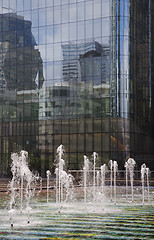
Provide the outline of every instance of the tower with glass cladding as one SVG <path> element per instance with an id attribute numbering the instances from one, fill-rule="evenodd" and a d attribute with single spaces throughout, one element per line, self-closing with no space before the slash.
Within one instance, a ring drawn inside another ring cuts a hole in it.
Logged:
<path id="1" fill-rule="evenodd" d="M 153 146 L 153 84 L 152 56 L 153 50 L 152 40 L 153 34 L 153 6 L 151 0 L 125 0 L 9 0 L 0 2 L 0 139 L 0 176 L 10 176 L 10 152 L 17 152 L 23 149 L 28 151 L 30 156 L 29 163 L 31 169 L 39 171 L 43 177 L 47 169 L 54 170 L 54 163 L 56 148 L 61 144 L 65 145 L 67 165 L 69 169 L 79 169 L 83 164 L 83 155 L 91 156 L 94 150 L 99 154 L 99 163 L 107 163 L 111 159 L 116 159 L 121 167 L 128 157 L 134 157 L 138 164 L 147 161 L 150 167 L 154 157 Z"/>

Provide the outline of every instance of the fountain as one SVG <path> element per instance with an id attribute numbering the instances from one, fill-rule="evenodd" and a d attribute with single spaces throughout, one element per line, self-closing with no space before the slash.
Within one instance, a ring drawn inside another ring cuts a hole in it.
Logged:
<path id="1" fill-rule="evenodd" d="M 127 198 L 128 188 L 128 173 L 129 171 L 130 179 L 131 187 L 132 199 L 132 203 L 134 200 L 134 191 L 133 187 L 134 173 L 134 168 L 136 163 L 134 159 L 133 158 L 129 158 L 125 164 L 126 172 L 126 196 Z"/>
<path id="2" fill-rule="evenodd" d="M 105 176 L 107 171 L 107 167 L 106 164 L 103 164 L 101 167 L 101 185 L 102 191 L 102 195 L 105 196 Z"/>
<path id="3" fill-rule="evenodd" d="M 93 158 L 93 198 L 95 203 L 96 199 L 96 189 L 95 191 L 96 187 L 96 161 L 98 158 L 98 154 L 95 152 L 94 151 L 92 156 Z"/>
<path id="4" fill-rule="evenodd" d="M 147 190 L 148 188 L 147 192 L 148 190 L 147 196 L 148 194 L 148 204 L 150 200 L 150 194 L 149 196 L 150 191 L 149 186 L 150 188 L 149 184 L 149 180 L 150 170 L 147 166 L 146 170 L 147 182 Z"/>
<path id="5" fill-rule="evenodd" d="M 63 145 L 60 145 L 57 149 L 56 166 L 55 172 L 56 176 L 56 202 L 58 202 L 60 203 L 64 201 L 72 200 L 73 198 L 73 193 L 74 189 L 73 184 L 73 176 L 65 171 L 64 172 L 64 168 L 65 162 L 63 158 L 62 160 L 62 156 L 64 155 L 65 150 Z"/>
<path id="6" fill-rule="evenodd" d="M 84 189 L 84 203 L 86 203 L 87 199 L 87 183 L 89 171 L 89 160 L 84 154 L 84 160 L 83 175 Z"/>
<path id="7" fill-rule="evenodd" d="M 17 207 L 19 201 L 18 201 L 20 198 L 20 210 L 22 213 L 23 208 L 23 204 L 25 205 L 26 209 L 29 209 L 30 208 L 29 203 L 31 198 L 34 194 L 35 188 L 35 184 L 34 184 L 36 180 L 40 179 L 39 176 L 34 175 L 30 170 L 28 166 L 28 152 L 23 150 L 18 154 L 16 153 L 12 153 L 11 157 L 12 161 L 11 168 L 12 175 L 12 179 L 10 183 L 9 182 L 9 186 L 11 194 L 10 207 L 10 211 Z"/>
<path id="8" fill-rule="evenodd" d="M 49 200 L 49 188 L 50 188 L 49 184 L 51 172 L 48 170 L 46 171 L 47 179 L 47 204 Z"/>
<path id="9" fill-rule="evenodd" d="M 142 202 L 144 205 L 144 180 L 146 172 L 146 165 L 144 164 L 142 164 L 141 169 L 141 173 L 142 187 Z"/>
<path id="10" fill-rule="evenodd" d="M 114 176 L 114 201 L 116 204 L 116 175 L 118 170 L 118 166 L 117 161 L 115 161 L 113 162 Z"/>
<path id="11" fill-rule="evenodd" d="M 11 225 L 13 228 L 13 218 L 14 214 L 18 214 L 17 211 L 20 210 L 20 213 L 23 214 L 23 209 L 24 207 L 28 215 L 28 219 L 27 223 L 29 223 L 29 216 L 31 208 L 30 205 L 30 199 L 34 196 L 36 184 L 36 181 L 40 179 L 38 175 L 34 175 L 30 170 L 28 166 L 28 152 L 23 150 L 19 153 L 20 154 L 14 153 L 11 154 L 12 163 L 11 165 L 12 179 L 9 184 L 10 196 L 10 208 L 9 212 Z"/>
<path id="12" fill-rule="evenodd" d="M 65 149 L 64 151 L 64 146 L 62 145 L 60 145 L 57 149 L 56 166 L 55 172 L 56 176 L 56 202 L 59 202 L 60 203 L 63 198 L 63 180 L 65 173 L 64 175 L 64 170 L 63 170 L 65 162 L 64 161 L 62 158 L 62 154 L 63 156 Z"/>
<path id="13" fill-rule="evenodd" d="M 111 190 L 110 196 L 111 202 L 112 200 L 112 194 L 113 196 L 112 191 L 112 183 L 113 179 L 112 181 L 113 177 L 112 174 L 113 176 L 113 161 L 111 160 L 109 161 L 110 175 L 110 192 Z"/>
<path id="14" fill-rule="evenodd" d="M 154 193 L 153 188 L 150 188 L 150 171 L 144 163 L 141 167 L 141 188 L 133 185 L 134 175 L 135 160 L 130 158 L 125 162 L 126 174 L 126 187 L 118 186 L 118 161 L 109 160 L 109 171 L 105 163 L 100 168 L 95 166 L 98 158 L 98 154 L 94 152 L 92 162 L 84 154 L 83 167 L 81 171 L 81 180 L 76 186 L 75 181 L 75 172 L 65 171 L 65 162 L 63 158 L 65 151 L 64 146 L 60 145 L 57 149 L 57 153 L 55 161 L 55 172 L 53 177 L 49 169 L 46 172 L 46 185 L 46 194 L 42 194 L 42 180 L 39 176 L 32 173 L 28 166 L 28 153 L 22 150 L 19 154 L 15 153 L 11 155 L 12 162 L 11 167 L 12 175 L 12 179 L 9 184 L 10 197 L 9 208 L 3 206 L 0 211 L 0 232 L 2 239 L 44 239 L 48 238 L 53 239 L 61 239 L 64 237 L 67 239 L 83 239 L 87 238 L 94 239 L 139 239 L 148 237 L 152 239 L 152 234 L 151 230 L 154 225 L 153 221 L 150 222 L 149 218 L 153 219 L 153 197 Z M 132 201 L 129 201 L 128 180 L 130 178 L 131 195 Z M 145 190 L 147 186 L 147 198 L 145 198 Z M 144 226 L 142 226 L 142 219 L 144 215 Z M 137 224 L 137 228 L 132 224 Z M 52 176 L 52 185 L 50 180 Z M 122 195 L 126 192 L 126 196 Z M 39 193 L 36 196 L 36 191 Z"/>
<path id="15" fill-rule="evenodd" d="M 128 162 L 125 162 L 124 168 L 125 166 L 126 169 L 126 200 L 128 200 Z"/>
<path id="16" fill-rule="evenodd" d="M 96 180 L 97 178 L 96 182 L 97 190 L 97 196 L 99 193 L 99 189 L 100 183 L 99 185 L 100 177 L 100 171 L 97 170 Z"/>
<path id="17" fill-rule="evenodd" d="M 147 182 L 147 189 L 148 195 L 147 193 L 148 203 L 149 201 L 149 175 L 150 171 L 149 168 L 147 168 L 145 163 L 141 165 L 141 174 L 142 188 L 142 202 L 144 206 L 145 200 L 145 176 L 147 176 L 146 180 Z"/>

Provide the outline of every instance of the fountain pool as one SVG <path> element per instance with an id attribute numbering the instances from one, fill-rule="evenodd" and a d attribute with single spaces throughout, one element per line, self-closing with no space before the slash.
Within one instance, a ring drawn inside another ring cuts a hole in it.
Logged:
<path id="1" fill-rule="evenodd" d="M 26 210 L 21 213 L 20 210 L 16 210 L 12 215 L 13 228 L 10 224 L 10 216 L 3 201 L 0 207 L 0 239 L 52 239 L 56 240 L 67 239 L 73 240 L 86 239 L 120 239 L 132 240 L 143 239 L 154 239 L 154 205 L 142 205 L 129 203 L 120 203 L 120 205 L 111 203 L 105 204 L 100 203 L 96 204 L 88 203 L 85 206 L 84 202 L 76 203 L 64 203 L 46 202 L 46 198 L 41 197 L 40 199 L 33 199 L 31 205 L 32 208 L 29 214 Z M 5 196 L 1 196 L 1 202 Z M 5 198 L 5 203 L 7 202 Z"/>
<path id="2" fill-rule="evenodd" d="M 134 186 L 134 171 L 135 161 L 131 158 L 125 163 L 126 171 L 126 184 L 122 185 L 118 183 L 117 179 L 118 169 L 118 165 L 116 161 L 110 160 L 110 171 L 105 164 L 100 169 L 96 169 L 96 164 L 98 156 L 95 152 L 93 155 L 93 166 L 86 156 L 84 156 L 84 164 L 80 183 L 74 185 L 75 178 L 70 172 L 66 172 L 64 168 L 65 162 L 62 158 L 65 150 L 61 144 L 57 151 L 55 175 L 54 180 L 51 185 L 51 172 L 47 170 L 47 176 L 45 188 L 42 187 L 42 178 L 38 175 L 34 175 L 29 169 L 27 160 L 28 158 L 28 153 L 22 150 L 19 154 L 12 154 L 12 165 L 11 163 L 12 179 L 8 185 L 8 190 L 4 191 L 0 191 L 0 239 L 53 239 L 57 240 L 66 239 L 74 240 L 85 239 L 119 239 L 131 240 L 144 239 L 154 239 L 154 188 L 149 186 L 149 170 L 144 163 L 141 167 L 141 185 Z"/>

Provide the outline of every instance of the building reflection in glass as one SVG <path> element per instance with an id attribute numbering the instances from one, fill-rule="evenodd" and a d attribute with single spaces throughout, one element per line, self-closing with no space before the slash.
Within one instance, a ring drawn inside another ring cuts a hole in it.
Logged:
<path id="1" fill-rule="evenodd" d="M 32 1 L 9 0 L 0 2 L 0 7 L 3 11 L 0 15 L 0 122 L 1 149 L 0 147 L 1 175 L 9 175 L 10 153 L 24 149 L 29 151 L 31 168 L 38 170 L 43 177 L 47 169 L 52 169 L 55 156 L 55 150 L 61 144 L 65 145 L 68 168 L 79 169 L 82 164 L 83 154 L 91 155 L 94 150 L 99 154 L 100 163 L 106 163 L 111 159 L 117 160 L 119 165 L 123 168 L 123 163 L 129 156 L 134 157 L 139 165 L 147 159 L 149 168 L 153 158 L 153 137 L 151 129 L 153 129 L 152 93 L 151 50 L 151 31 L 153 24 L 151 18 L 153 11 L 149 0 L 141 2 L 128 0 L 124 1 L 113 0 L 63 1 L 38 0 Z M 12 13 L 12 9 L 17 13 Z"/>

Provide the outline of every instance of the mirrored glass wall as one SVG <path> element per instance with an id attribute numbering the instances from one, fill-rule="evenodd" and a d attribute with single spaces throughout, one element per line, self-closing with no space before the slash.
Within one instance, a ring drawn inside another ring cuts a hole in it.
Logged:
<path id="1" fill-rule="evenodd" d="M 54 170 L 53 164 L 57 147 L 62 143 L 66 150 L 67 167 L 71 169 L 80 169 L 83 163 L 83 155 L 91 156 L 94 151 L 98 152 L 100 163 L 106 163 L 111 159 L 117 160 L 121 166 L 129 156 L 135 157 L 140 161 L 153 154 L 151 132 L 151 102 L 152 96 L 151 91 L 151 36 L 150 32 L 151 20 L 151 9 L 150 0 L 137 1 L 127 0 L 15 0 L 0 0 L 0 145 L 0 159 L 1 163 L 0 174 L 5 176 L 10 174 L 10 152 L 17 152 L 23 149 L 29 152 L 31 168 L 40 172 L 43 177 L 47 169 Z"/>

